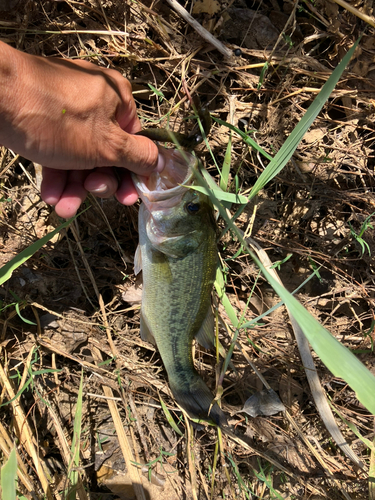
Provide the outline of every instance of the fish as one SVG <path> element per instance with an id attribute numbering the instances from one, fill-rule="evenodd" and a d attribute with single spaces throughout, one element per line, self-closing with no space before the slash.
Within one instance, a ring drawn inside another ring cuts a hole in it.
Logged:
<path id="1" fill-rule="evenodd" d="M 194 367 L 192 352 L 192 343 L 194 338 L 206 348 L 214 347 L 214 321 L 211 303 L 211 294 L 215 277 L 218 258 L 217 251 L 217 234 L 213 206 L 209 197 L 191 188 L 196 184 L 196 177 L 194 172 L 200 168 L 198 159 L 186 151 L 160 148 L 165 160 L 165 167 L 161 173 L 154 172 L 148 178 L 133 174 L 133 182 L 142 201 L 139 212 L 139 244 L 136 252 L 134 269 L 136 274 L 142 269 L 143 281 L 140 327 L 142 340 L 155 342 L 167 373 L 171 391 L 178 404 L 194 419 L 210 420 L 221 427 L 227 426 L 227 417 L 215 401 L 212 393 Z"/>

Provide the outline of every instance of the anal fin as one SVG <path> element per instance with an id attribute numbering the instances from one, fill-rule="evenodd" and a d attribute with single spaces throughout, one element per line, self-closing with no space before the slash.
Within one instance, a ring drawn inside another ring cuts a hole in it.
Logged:
<path id="1" fill-rule="evenodd" d="M 210 306 L 200 329 L 195 337 L 199 344 L 203 346 L 206 350 L 215 350 L 215 342 L 214 327 L 215 325 L 214 318 L 211 306 Z"/>
<path id="2" fill-rule="evenodd" d="M 215 324 L 214 315 L 211 306 L 210 306 L 200 329 L 195 337 L 199 344 L 205 348 L 205 349 L 214 351 L 216 347 L 215 336 Z M 221 357 L 225 359 L 226 355 L 226 352 L 223 346 L 219 340 L 219 353 Z"/>

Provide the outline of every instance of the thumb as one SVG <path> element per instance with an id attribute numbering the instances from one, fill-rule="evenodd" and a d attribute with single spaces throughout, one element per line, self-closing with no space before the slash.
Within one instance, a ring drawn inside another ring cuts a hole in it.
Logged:
<path id="1" fill-rule="evenodd" d="M 164 161 L 155 143 L 146 137 L 130 134 L 120 129 L 121 139 L 121 145 L 117 152 L 118 156 L 113 166 L 125 168 L 139 175 L 148 176 L 155 170 L 160 172 L 164 167 Z"/>

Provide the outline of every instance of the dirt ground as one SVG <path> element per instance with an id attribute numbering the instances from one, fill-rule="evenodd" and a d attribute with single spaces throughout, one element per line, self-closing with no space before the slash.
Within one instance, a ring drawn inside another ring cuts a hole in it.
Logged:
<path id="1" fill-rule="evenodd" d="M 15 395 L 28 382 L 15 404 L 0 406 L 0 446 L 3 463 L 13 441 L 19 444 L 21 432 L 26 433 L 17 449 L 23 466 L 18 488 L 25 498 L 64 499 L 69 485 L 70 456 L 81 376 L 83 393 L 79 473 L 82 484 L 77 497 L 108 500 L 142 498 L 170 500 L 196 498 L 375 499 L 368 473 L 371 458 L 369 449 L 335 413 L 338 426 L 366 469 L 358 469 L 336 446 L 316 410 L 287 314 L 282 307 L 241 332 L 238 339 L 245 352 L 285 405 L 294 423 L 283 415 L 250 417 L 240 411 L 248 397 L 263 386 L 241 351 L 235 349 L 225 380 L 222 406 L 247 446 L 220 435 L 210 426 L 187 426 L 171 395 L 163 366 L 155 347 L 139 339 L 140 281 L 133 273 L 133 259 L 138 240 L 137 206 L 123 207 L 114 199 L 100 201 L 90 197 L 83 208 L 89 208 L 13 273 L 0 290 L 2 404 L 10 399 L 7 383 Z M 229 60 L 211 47 L 165 1 L 74 0 L 56 1 L 0 1 L 0 39 L 29 54 L 85 59 L 101 66 L 116 69 L 131 81 L 143 126 L 159 123 L 184 132 L 193 126 L 187 119 L 192 113 L 182 87 L 182 81 L 207 104 L 212 115 L 244 131 L 251 130 L 257 143 L 271 155 L 276 153 L 338 63 L 361 33 L 365 33 L 346 72 L 288 164 L 236 221 L 243 231 L 248 230 L 274 262 L 286 260 L 277 270 L 288 291 L 293 291 L 317 269 L 321 270 L 296 295 L 303 305 L 375 374 L 374 341 L 374 276 L 375 232 L 369 218 L 375 211 L 374 181 L 375 107 L 375 29 L 355 14 L 374 16 L 372 0 L 353 0 L 354 13 L 330 0 L 300 1 L 296 7 L 291 0 L 238 1 L 204 0 L 181 2 L 203 26 L 233 52 Z M 63 222 L 40 198 L 40 167 L 4 148 L 0 149 L 0 267 Z M 251 294 L 246 319 L 254 319 L 279 301 L 248 255 L 238 254 L 239 244 L 227 233 L 219 243 L 219 251 L 227 270 L 227 295 L 240 317 Z M 366 438 L 374 443 L 374 420 L 342 380 L 335 378 L 315 356 L 320 381 L 333 407 Z M 232 188 L 248 194 L 267 162 L 233 133 L 230 178 Z M 222 166 L 230 134 L 227 127 L 215 123 L 207 140 L 218 164 Z M 215 357 L 197 345 L 195 349 L 196 366 L 209 386 L 215 388 Z M 211 174 L 219 179 L 209 151 L 203 144 L 196 151 Z M 160 401 L 168 408 L 182 435 L 173 429 Z M 226 331 L 220 327 L 220 340 L 227 350 L 231 340 Z M 264 76 L 261 69 L 266 60 L 272 63 Z M 227 322 L 225 310 L 218 305 L 219 316 Z"/>

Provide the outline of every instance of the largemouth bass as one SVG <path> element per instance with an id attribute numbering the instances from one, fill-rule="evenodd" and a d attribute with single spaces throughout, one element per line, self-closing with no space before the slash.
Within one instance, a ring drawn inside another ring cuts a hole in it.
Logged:
<path id="1" fill-rule="evenodd" d="M 161 173 L 154 173 L 148 178 L 133 175 L 134 182 L 142 202 L 139 213 L 139 244 L 135 259 L 135 272 L 143 271 L 143 285 L 141 315 L 141 335 L 144 340 L 155 341 L 167 372 L 171 390 L 178 404 L 193 418 L 213 420 L 218 426 L 227 426 L 226 416 L 215 402 L 211 407 L 214 397 L 194 367 L 192 355 L 192 342 L 195 337 L 206 349 L 214 345 L 214 324 L 211 306 L 211 293 L 216 271 L 217 260 L 216 229 L 212 205 L 208 197 L 189 188 L 195 181 L 194 170 L 199 168 L 197 159 L 189 153 L 163 149 L 165 168 Z"/>

